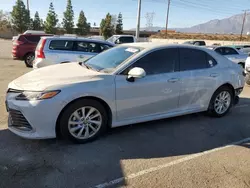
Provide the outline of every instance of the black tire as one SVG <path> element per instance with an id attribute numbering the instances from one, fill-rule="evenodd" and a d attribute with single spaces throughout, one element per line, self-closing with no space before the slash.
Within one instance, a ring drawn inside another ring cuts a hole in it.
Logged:
<path id="1" fill-rule="evenodd" d="M 218 88 L 213 95 L 210 101 L 210 103 L 207 111 L 208 115 L 212 116 L 213 117 L 222 117 L 226 115 L 230 110 L 233 104 L 234 98 L 233 92 L 232 89 L 226 86 L 221 86 L 223 87 Z M 231 98 L 230 104 L 228 108 L 225 112 L 221 114 L 216 112 L 215 107 L 215 101 L 217 96 L 222 92 L 225 91 L 229 93 Z"/>
<path id="2" fill-rule="evenodd" d="M 33 53 L 29 53 L 25 55 L 24 60 L 26 67 L 32 68 L 33 66 L 33 61 L 35 57 L 35 54 Z"/>
<path id="3" fill-rule="evenodd" d="M 106 131 L 108 123 L 108 116 L 106 111 L 103 105 L 99 102 L 95 100 L 89 99 L 80 99 L 66 107 L 66 108 L 61 115 L 59 121 L 59 127 L 60 133 L 63 139 L 66 139 L 74 142 L 80 144 L 90 142 L 96 139 Z M 86 139 L 79 139 L 73 136 L 70 132 L 68 126 L 68 122 L 72 114 L 78 109 L 84 107 L 88 107 L 93 107 L 99 111 L 101 115 L 102 121 L 101 125 L 97 133 L 93 135 L 93 136 Z"/>

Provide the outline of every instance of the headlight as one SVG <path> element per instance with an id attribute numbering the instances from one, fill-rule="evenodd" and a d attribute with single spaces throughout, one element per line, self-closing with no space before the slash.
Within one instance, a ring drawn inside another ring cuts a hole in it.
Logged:
<path id="1" fill-rule="evenodd" d="M 61 92 L 58 90 L 56 91 L 51 91 L 39 92 L 25 91 L 20 94 L 17 97 L 16 95 L 16 100 L 40 100 L 53 98 L 55 96 L 59 93 Z"/>

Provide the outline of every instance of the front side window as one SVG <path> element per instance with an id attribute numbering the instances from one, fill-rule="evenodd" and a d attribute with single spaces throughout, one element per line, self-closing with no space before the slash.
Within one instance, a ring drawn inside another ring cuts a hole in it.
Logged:
<path id="1" fill-rule="evenodd" d="M 194 49 L 184 48 L 180 48 L 180 70 L 183 71 L 192 70 L 208 68 L 208 65 L 206 53 L 200 50 Z"/>
<path id="2" fill-rule="evenodd" d="M 112 72 L 121 64 L 128 59 L 132 57 L 141 51 L 143 48 L 134 47 L 124 46 L 120 46 L 118 47 L 112 48 L 91 58 L 84 62 L 84 64 L 89 66 L 98 71 L 106 72 L 108 73 Z"/>
<path id="3" fill-rule="evenodd" d="M 50 42 L 49 49 L 52 50 L 65 50 L 69 51 L 73 50 L 73 46 L 74 42 L 69 40 L 54 40 Z"/>
<path id="4" fill-rule="evenodd" d="M 220 54 L 223 55 L 225 55 L 224 48 L 216 48 L 215 51 Z"/>
<path id="5" fill-rule="evenodd" d="M 179 61 L 178 54 L 178 50 L 177 48 L 173 48 L 171 49 L 163 49 L 152 52 L 143 57 L 137 61 L 135 63 L 122 73 L 123 74 L 128 74 L 129 70 L 130 70 L 135 67 L 139 67 L 144 69 L 146 73 L 146 75 L 151 75 L 168 73 L 173 72 L 177 69 L 178 61 Z"/>
<path id="6" fill-rule="evenodd" d="M 227 48 L 229 47 L 225 48 L 225 55 L 234 55 L 239 53 L 234 49 L 232 48 Z"/>

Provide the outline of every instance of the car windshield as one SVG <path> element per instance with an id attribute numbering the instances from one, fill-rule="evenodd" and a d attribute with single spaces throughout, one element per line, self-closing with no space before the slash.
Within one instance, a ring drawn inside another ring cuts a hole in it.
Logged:
<path id="1" fill-rule="evenodd" d="M 113 36 L 109 38 L 105 41 L 107 41 L 113 43 L 115 42 L 118 37 L 117 36 Z"/>
<path id="2" fill-rule="evenodd" d="M 115 70 L 116 68 L 117 67 L 126 60 L 132 57 L 136 54 L 140 52 L 142 49 L 143 48 L 124 46 L 120 46 L 118 47 L 112 48 L 93 57 L 85 61 L 83 64 L 84 65 L 95 70 L 109 73 Z"/>

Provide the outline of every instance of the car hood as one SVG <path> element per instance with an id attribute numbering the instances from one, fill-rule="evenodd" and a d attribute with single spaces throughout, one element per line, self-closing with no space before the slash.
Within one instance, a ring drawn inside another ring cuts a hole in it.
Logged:
<path id="1" fill-rule="evenodd" d="M 54 65 L 34 70 L 16 79 L 10 83 L 8 87 L 14 89 L 20 90 L 35 91 L 42 91 L 49 88 L 56 86 L 68 85 L 69 84 L 81 82 L 86 82 L 90 80 L 98 79 L 98 78 L 102 73 L 97 72 L 93 70 L 88 69 L 82 66 L 77 63 L 68 63 L 66 64 Z"/>

